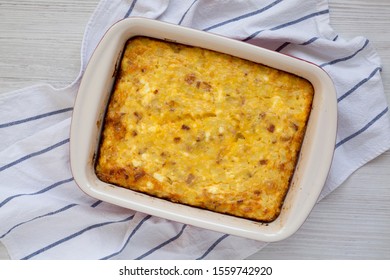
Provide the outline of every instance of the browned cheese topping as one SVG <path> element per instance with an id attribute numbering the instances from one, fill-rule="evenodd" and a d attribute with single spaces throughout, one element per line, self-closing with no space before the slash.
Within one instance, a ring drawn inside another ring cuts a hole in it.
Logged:
<path id="1" fill-rule="evenodd" d="M 311 84 L 303 78 L 259 64 L 228 55 L 204 49 L 142 37 L 135 37 L 127 43 L 105 119 L 95 172 L 102 181 L 172 201 L 231 215 L 267 222 L 274 220 L 279 214 L 293 174 L 311 107 L 314 92 Z"/>

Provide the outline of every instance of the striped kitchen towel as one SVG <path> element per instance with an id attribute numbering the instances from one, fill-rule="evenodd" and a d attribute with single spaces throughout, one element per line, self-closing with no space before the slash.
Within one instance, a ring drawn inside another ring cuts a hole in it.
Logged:
<path id="1" fill-rule="evenodd" d="M 204 0 L 161 0 L 157 1 L 129 0 L 102 0 L 98 5 L 86 28 L 81 51 L 82 59 L 80 74 L 72 84 L 63 89 L 56 89 L 48 85 L 38 85 L 0 96 L 0 233 L 0 241 L 6 246 L 11 259 L 242 259 L 261 249 L 265 243 L 232 236 L 166 220 L 98 201 L 84 194 L 74 182 L 69 165 L 69 133 L 73 102 L 85 67 L 94 49 L 105 32 L 112 24 L 123 18 L 137 16 L 152 18 L 219 34 L 310 61 L 320 66 L 331 76 L 337 89 L 339 118 L 337 140 L 332 168 L 322 193 L 321 199 L 339 186 L 353 171 L 390 148 L 390 126 L 388 108 L 381 81 L 381 66 L 379 57 L 368 40 L 362 37 L 344 40 L 329 26 L 329 10 L 327 0 L 208 1 Z"/>

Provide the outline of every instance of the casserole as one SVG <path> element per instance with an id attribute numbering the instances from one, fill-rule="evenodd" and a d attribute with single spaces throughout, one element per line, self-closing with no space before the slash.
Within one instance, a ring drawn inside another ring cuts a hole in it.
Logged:
<path id="1" fill-rule="evenodd" d="M 97 47 L 88 64 L 80 85 L 74 108 L 71 127 L 70 150 L 71 169 L 76 182 L 83 191 L 95 198 L 138 211 L 168 219 L 234 235 L 268 242 L 281 240 L 293 234 L 304 222 L 316 202 L 324 184 L 331 164 L 335 141 L 337 121 L 337 107 L 335 91 L 331 80 L 323 70 L 313 64 L 248 44 L 216 35 L 157 21 L 140 18 L 131 18 L 120 21 L 110 28 Z M 125 44 L 131 37 L 144 36 L 207 49 L 227 54 L 285 71 L 307 79 L 312 84 L 315 93 L 311 112 L 296 168 L 280 214 L 275 220 L 269 223 L 264 223 L 205 210 L 171 202 L 127 189 L 117 187 L 99 180 L 95 173 L 95 164 L 105 112 L 113 87 Z"/>

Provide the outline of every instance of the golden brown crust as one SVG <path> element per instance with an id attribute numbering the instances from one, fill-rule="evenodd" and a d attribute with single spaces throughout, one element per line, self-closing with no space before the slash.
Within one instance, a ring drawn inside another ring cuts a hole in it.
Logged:
<path id="1" fill-rule="evenodd" d="M 228 55 L 207 50 L 143 37 L 137 37 L 128 41 L 105 119 L 96 167 L 96 174 L 102 181 L 180 203 L 259 221 L 270 222 L 278 216 L 294 170 L 312 104 L 313 88 L 309 82 L 297 76 Z"/>

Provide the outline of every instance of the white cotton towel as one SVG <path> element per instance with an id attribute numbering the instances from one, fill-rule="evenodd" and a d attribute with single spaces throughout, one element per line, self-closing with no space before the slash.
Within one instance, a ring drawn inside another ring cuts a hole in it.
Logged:
<path id="1" fill-rule="evenodd" d="M 106 30 L 115 22 L 129 16 L 143 16 L 220 34 L 310 61 L 318 65 L 328 72 L 335 84 L 338 96 L 338 132 L 334 158 L 328 179 L 321 195 L 321 199 L 339 186 L 351 173 L 372 159 L 390 148 L 390 126 L 388 108 L 381 81 L 381 66 L 379 58 L 369 41 L 362 37 L 344 41 L 329 25 L 329 12 L 327 0 L 303 0 L 283 1 L 279 0 L 249 1 L 162 0 L 158 1 L 128 0 L 102 0 L 91 17 L 85 32 L 81 53 L 82 59 L 80 74 L 71 85 L 64 89 L 55 89 L 48 85 L 39 85 L 0 96 L 0 221 L 0 241 L 7 247 L 11 259 L 242 259 L 261 249 L 265 243 L 214 232 L 150 216 L 93 199 L 82 192 L 74 182 L 69 165 L 69 133 L 73 102 L 85 67 L 94 49 Z"/>

